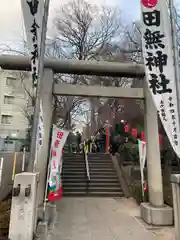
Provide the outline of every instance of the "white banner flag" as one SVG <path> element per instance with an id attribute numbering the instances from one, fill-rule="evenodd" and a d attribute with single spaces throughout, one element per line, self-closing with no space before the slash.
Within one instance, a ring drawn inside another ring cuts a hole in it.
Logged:
<path id="1" fill-rule="evenodd" d="M 144 196 L 144 170 L 146 159 L 146 142 L 142 141 L 138 139 L 139 156 L 140 168 L 141 177 L 142 193 L 143 198 Z"/>
<path id="2" fill-rule="evenodd" d="M 21 0 L 22 9 L 27 39 L 27 42 L 30 53 L 31 59 L 31 70 L 33 87 L 37 86 L 38 75 L 39 71 L 39 66 L 40 56 L 39 56 L 41 44 L 42 24 L 43 20 L 44 10 L 44 0 Z M 43 143 L 44 133 L 43 112 L 42 105 L 42 101 L 40 101 L 40 109 L 38 125 L 36 140 L 36 157 L 34 165 L 37 161 L 38 152 Z"/>
<path id="3" fill-rule="evenodd" d="M 62 168 L 62 154 L 63 148 L 67 139 L 69 132 L 65 130 L 60 129 L 53 125 L 53 130 L 51 144 L 51 153 L 50 166 L 49 185 L 51 187 L 52 187 L 59 184 L 57 182 L 57 175 L 59 175 L 61 174 Z M 60 176 L 58 177 L 59 178 Z"/>
<path id="4" fill-rule="evenodd" d="M 44 0 L 21 0 L 24 22 L 26 32 L 27 40 L 28 47 L 31 55 L 31 62 L 32 74 L 33 86 L 35 87 L 37 86 L 39 63 L 39 57 L 41 40 L 42 26 L 44 11 Z"/>
<path id="5" fill-rule="evenodd" d="M 37 142 L 36 141 L 37 145 L 36 143 L 37 152 L 43 144 L 44 130 L 43 115 L 42 102 L 40 102 L 40 108 L 39 119 L 37 132 L 37 136 L 36 140 Z"/>
<path id="6" fill-rule="evenodd" d="M 180 132 L 178 111 L 177 104 L 177 97 L 175 77 L 175 72 L 173 60 L 172 45 L 171 32 L 169 19 L 168 12 L 168 8 L 167 4 L 165 0 L 141 0 L 142 14 L 142 43 L 146 76 L 147 82 L 161 120 L 168 137 L 172 146 L 178 157 L 180 157 Z"/>

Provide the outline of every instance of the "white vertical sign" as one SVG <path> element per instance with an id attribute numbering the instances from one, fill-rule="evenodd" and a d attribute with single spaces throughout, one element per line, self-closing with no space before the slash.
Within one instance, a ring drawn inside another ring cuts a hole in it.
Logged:
<path id="1" fill-rule="evenodd" d="M 31 67 L 32 79 L 33 87 L 37 86 L 38 77 L 39 73 L 39 67 L 40 55 L 41 41 L 42 27 L 44 12 L 44 0 L 21 0 L 22 9 L 23 13 L 25 29 L 26 30 L 27 42 L 31 57 Z M 36 144 L 36 154 L 35 165 L 37 160 L 37 155 L 39 150 L 43 143 L 44 132 L 43 115 L 42 105 L 42 101 L 40 101 L 40 109 L 38 127 L 37 131 Z"/>
<path id="2" fill-rule="evenodd" d="M 32 74 L 33 86 L 36 87 L 37 85 L 39 66 L 39 57 L 41 40 L 42 26 L 43 17 L 44 13 L 44 0 L 21 0 L 22 10 L 23 11 L 24 23 L 26 32 L 27 40 L 28 47 L 31 55 L 31 62 Z"/>
<path id="3" fill-rule="evenodd" d="M 138 139 L 138 143 L 139 155 L 140 169 L 141 177 L 142 193 L 143 198 L 144 196 L 144 170 L 146 159 L 146 142 L 142 141 Z"/>
<path id="4" fill-rule="evenodd" d="M 37 145 L 37 149 L 40 150 L 38 149 L 42 146 L 43 142 L 44 130 L 43 115 L 42 102 L 40 102 L 40 107 L 39 120 L 37 132 L 37 136 L 36 140 L 37 142 L 36 141 Z"/>
<path id="5" fill-rule="evenodd" d="M 146 76 L 147 82 L 161 120 L 168 137 L 172 146 L 178 157 L 180 157 L 180 132 L 178 111 L 177 104 L 177 97 L 175 77 L 175 72 L 173 60 L 172 46 L 171 31 L 168 13 L 168 7 L 166 1 L 162 0 L 141 0 L 142 16 L 142 41 L 144 60 Z"/>

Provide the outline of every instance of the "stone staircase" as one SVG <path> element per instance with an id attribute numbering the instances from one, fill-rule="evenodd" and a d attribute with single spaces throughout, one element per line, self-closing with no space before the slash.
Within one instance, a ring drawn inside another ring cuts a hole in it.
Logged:
<path id="1" fill-rule="evenodd" d="M 86 194 L 87 185 L 86 170 L 85 162 L 84 158 L 84 154 L 80 153 L 65 153 L 63 156 L 63 167 L 62 171 L 63 191 L 63 196 L 70 196 L 68 197 L 75 196 L 85 196 Z"/>
<path id="2" fill-rule="evenodd" d="M 71 197 L 85 196 L 96 197 L 122 197 L 123 193 L 118 180 L 116 172 L 114 168 L 109 154 L 99 153 L 89 153 L 88 156 L 89 167 L 91 180 L 90 181 L 87 189 L 87 181 L 85 163 L 84 157 L 82 153 L 74 153 L 72 154 L 64 154 L 62 179 L 63 181 L 63 195 Z"/>
<path id="3" fill-rule="evenodd" d="M 91 179 L 89 184 L 88 193 L 90 196 L 105 197 L 122 197 L 123 193 L 118 180 L 116 172 L 113 166 L 111 158 L 109 154 L 101 153 L 89 153 L 88 155 L 88 159 Z"/>

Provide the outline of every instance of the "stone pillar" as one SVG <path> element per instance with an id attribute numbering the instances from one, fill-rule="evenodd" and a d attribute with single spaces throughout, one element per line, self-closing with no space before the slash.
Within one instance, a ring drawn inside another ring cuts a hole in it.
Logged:
<path id="1" fill-rule="evenodd" d="M 175 240 L 179 240 L 180 238 L 180 174 L 173 174 L 171 177 L 172 188 L 173 198 L 173 204 L 174 214 L 175 230 Z"/>
<path id="2" fill-rule="evenodd" d="M 146 130 L 145 128 L 147 147 L 147 161 L 148 183 L 149 199 L 149 203 L 141 203 L 141 215 L 144 221 L 149 224 L 158 225 L 171 225 L 173 220 L 172 217 L 172 209 L 164 205 L 163 193 L 162 176 L 161 164 L 160 155 L 159 138 L 158 129 L 158 124 L 157 111 L 150 92 L 145 82 L 145 122 Z"/>
<path id="3" fill-rule="evenodd" d="M 15 175 L 14 185 L 13 188 L 12 199 L 11 212 L 10 219 L 9 234 L 9 238 L 7 239 L 17 240 L 24 239 L 28 240 L 32 240 L 33 239 L 36 228 L 37 196 L 37 191 L 39 178 L 39 174 L 35 173 L 23 173 Z"/>
<path id="4" fill-rule="evenodd" d="M 53 73 L 51 69 L 45 69 L 42 84 L 41 96 L 43 112 L 44 128 L 44 135 L 43 144 L 38 154 L 37 158 L 37 162 L 35 166 L 35 172 L 39 172 L 40 173 L 39 194 L 39 205 L 43 203 L 45 190 L 46 177 L 47 173 L 46 173 L 48 161 L 49 148 L 49 144 L 51 129 L 52 124 L 53 104 L 52 100 L 53 82 Z"/>
<path id="5" fill-rule="evenodd" d="M 146 127 L 145 132 L 147 144 L 147 160 L 148 180 L 149 200 L 150 204 L 151 204 L 156 207 L 162 207 L 164 203 L 163 195 L 162 174 L 161 165 L 160 154 L 159 139 L 158 126 L 158 122 L 157 111 L 150 92 L 149 89 L 145 89 L 145 125 Z"/>

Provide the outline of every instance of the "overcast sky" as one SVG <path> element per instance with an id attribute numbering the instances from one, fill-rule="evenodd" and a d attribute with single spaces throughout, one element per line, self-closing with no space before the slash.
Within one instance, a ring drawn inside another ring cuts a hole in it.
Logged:
<path id="1" fill-rule="evenodd" d="M 0 0 L 0 7 L 1 5 L 0 12 L 0 44 L 4 43 L 16 45 L 19 41 L 20 37 L 24 37 L 23 25 L 23 21 L 20 2 L 22 0 Z M 88 0 L 92 3 L 100 4 L 115 5 L 119 5 L 122 10 L 122 12 L 125 17 L 124 19 L 133 20 L 140 18 L 140 0 Z M 49 21 L 50 23 L 53 17 L 53 11 L 58 8 L 59 5 L 65 2 L 67 2 L 67 0 L 50 0 L 50 12 Z M 179 2 L 180 2 L 180 0 L 175 0 Z"/>
<path id="2" fill-rule="evenodd" d="M 13 42 L 15 45 L 19 40 L 20 36 L 23 36 L 23 21 L 21 9 L 20 0 L 0 0 L 0 7 L 1 5 L 0 12 L 0 42 L 1 44 L 5 42 Z M 88 0 L 92 3 L 101 4 L 105 4 L 118 5 L 122 7 L 123 13 L 128 17 L 126 18 L 132 17 L 130 18 L 135 19 L 139 17 L 139 0 Z M 50 16 L 49 20 L 52 21 L 53 11 L 58 8 L 59 4 L 62 4 L 63 2 L 67 2 L 67 0 L 50 0 Z M 132 7 L 132 3 L 133 1 L 133 5 Z"/>

